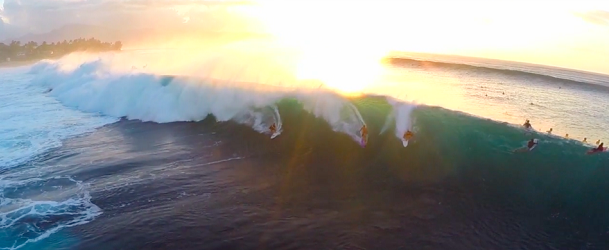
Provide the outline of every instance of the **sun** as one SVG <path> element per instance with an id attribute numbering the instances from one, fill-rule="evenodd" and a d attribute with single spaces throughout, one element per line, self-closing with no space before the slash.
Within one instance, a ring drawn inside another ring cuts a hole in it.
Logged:
<path id="1" fill-rule="evenodd" d="M 379 56 L 351 51 L 326 51 L 321 48 L 310 48 L 310 50 L 305 50 L 296 65 L 295 76 L 297 80 L 316 80 L 320 82 L 322 87 L 334 90 L 342 94 L 350 96 L 359 95 L 374 86 L 375 82 L 379 80 L 383 69 L 381 65 Z"/>
<path id="2" fill-rule="evenodd" d="M 379 25 L 361 17 L 370 13 L 366 5 L 359 3 L 349 3 L 341 1 L 329 1 L 322 4 L 314 4 L 304 1 L 262 1 L 254 8 L 245 8 L 241 10 L 258 20 L 261 29 L 271 35 L 279 47 L 289 47 L 292 51 L 296 51 L 297 58 L 293 73 L 297 80 L 311 82 L 311 80 L 320 82 L 322 87 L 332 89 L 345 95 L 359 95 L 376 82 L 382 72 L 381 59 L 389 53 L 388 40 L 380 33 L 383 29 L 373 29 L 369 26 Z"/>

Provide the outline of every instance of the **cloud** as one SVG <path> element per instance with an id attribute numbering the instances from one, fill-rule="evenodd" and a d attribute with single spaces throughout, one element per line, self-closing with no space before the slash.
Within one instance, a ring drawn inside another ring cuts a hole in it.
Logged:
<path id="1" fill-rule="evenodd" d="M 599 10 L 593 10 L 595 11 L 581 12 L 575 13 L 577 16 L 590 23 L 605 26 L 609 26 L 609 11 Z"/>
<path id="2" fill-rule="evenodd" d="M 0 11 L 0 17 L 4 17 L 3 26 L 11 26 L 12 33 L 0 32 L 0 40 L 17 37 L 30 33 L 44 33 L 71 24 L 82 24 L 103 26 L 108 28 L 125 30 L 136 29 L 183 29 L 186 24 L 192 29 L 206 30 L 221 29 L 235 29 L 241 26 L 246 26 L 247 22 L 231 14 L 230 10 L 232 6 L 248 4 L 244 1 L 174 0 L 4 0 L 4 9 Z M 10 25 L 5 21 L 10 19 Z"/>

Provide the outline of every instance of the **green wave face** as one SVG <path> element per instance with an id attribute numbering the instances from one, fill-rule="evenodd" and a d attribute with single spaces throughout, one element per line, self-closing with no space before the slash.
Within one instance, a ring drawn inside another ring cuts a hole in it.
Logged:
<path id="1" fill-rule="evenodd" d="M 600 226 L 609 224 L 609 214 L 598 212 L 609 208 L 609 159 L 606 153 L 586 155 L 587 147 L 578 142 L 536 133 L 527 133 L 524 129 L 503 123 L 475 117 L 459 112 L 436 107 L 419 106 L 411 113 L 415 135 L 408 147 L 404 148 L 394 132 L 395 126 L 391 124 L 386 131 L 380 133 L 388 120 L 395 124 L 391 118 L 393 106 L 383 97 L 364 97 L 350 100 L 358 109 L 369 128 L 369 144 L 363 149 L 347 135 L 335 132 L 325 121 L 305 111 L 297 99 L 284 99 L 277 104 L 284 124 L 284 133 L 277 139 L 265 143 L 256 135 L 260 147 L 271 147 L 274 156 L 285 159 L 286 168 L 300 164 L 304 166 L 312 164 L 341 169 L 339 179 L 358 173 L 378 181 L 394 182 L 398 185 L 430 185 L 441 182 L 455 182 L 476 185 L 512 206 L 541 206 L 549 209 L 556 206 L 575 215 L 595 215 L 586 222 Z M 539 144 L 532 152 L 514 153 L 514 149 L 524 147 L 530 138 L 539 138 Z"/>

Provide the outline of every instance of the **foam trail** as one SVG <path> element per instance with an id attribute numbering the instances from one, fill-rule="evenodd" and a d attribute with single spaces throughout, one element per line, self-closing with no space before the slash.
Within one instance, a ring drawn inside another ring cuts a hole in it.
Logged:
<path id="1" fill-rule="evenodd" d="M 277 127 L 277 132 L 281 132 L 282 123 L 276 105 L 271 105 L 266 107 L 260 108 L 251 108 L 235 116 L 232 120 L 242 124 L 248 125 L 256 131 L 263 133 L 270 133 L 270 125 L 274 123 Z"/>
<path id="2" fill-rule="evenodd" d="M 412 112 L 416 107 L 416 105 L 403 102 L 393 99 L 388 99 L 387 102 L 393 106 L 391 113 L 387 117 L 385 123 L 380 133 L 382 134 L 386 132 L 390 127 L 393 121 L 395 120 L 395 135 L 398 139 L 402 140 L 404 133 L 409 130 L 416 132 L 414 127 L 413 129 L 413 123 Z"/>
<path id="3" fill-rule="evenodd" d="M 276 124 L 276 133 L 281 134 L 282 130 L 282 122 L 280 114 L 278 109 L 276 105 L 272 105 L 272 108 L 274 112 L 273 115 L 274 113 L 273 119 L 274 117 L 274 124 Z"/>
<path id="4" fill-rule="evenodd" d="M 318 98 L 303 98 L 304 108 L 311 113 L 327 121 L 334 131 L 344 133 L 352 137 L 358 144 L 362 139 L 359 131 L 365 123 L 358 110 L 348 101 L 336 94 L 327 92 L 320 92 L 316 94 Z"/>
<path id="5" fill-rule="evenodd" d="M 395 136 L 401 140 L 404 134 L 408 130 L 413 130 L 412 126 L 412 122 L 411 115 L 415 107 L 416 106 L 398 102 L 393 105 L 393 111 L 396 115 L 396 123 Z"/>

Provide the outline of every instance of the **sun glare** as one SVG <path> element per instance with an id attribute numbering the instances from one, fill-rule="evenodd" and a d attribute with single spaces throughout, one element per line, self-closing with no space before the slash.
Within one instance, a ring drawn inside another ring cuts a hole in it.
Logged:
<path id="1" fill-rule="evenodd" d="M 298 61 L 293 72 L 297 80 L 316 80 L 321 82 L 320 86 L 336 90 L 346 95 L 356 95 L 363 91 L 377 80 L 381 71 L 380 61 L 390 50 L 388 46 L 389 42 L 381 33 L 383 29 L 379 28 L 382 24 L 381 20 L 376 20 L 376 16 L 368 17 L 372 14 L 366 6 L 358 2 L 352 3 L 337 1 L 328 1 L 318 5 L 303 1 L 280 2 L 276 1 L 260 1 L 258 5 L 241 11 L 258 21 L 262 30 L 271 35 L 277 43 L 295 50 L 298 55 Z"/>
<path id="2" fill-rule="evenodd" d="M 382 68 L 377 58 L 364 55 L 353 54 L 348 52 L 344 53 L 331 52 L 330 56 L 322 50 L 307 52 L 299 60 L 295 74 L 297 80 L 319 80 L 322 87 L 335 90 L 346 95 L 357 95 L 364 91 L 378 80 L 381 74 Z"/>
<path id="3" fill-rule="evenodd" d="M 592 9 L 600 4 L 596 2 L 581 2 L 529 3 L 526 8 L 508 2 L 462 1 L 455 2 L 445 1 L 331 1 L 317 2 L 293 0 L 289 1 L 260 0 L 240 11 L 259 22 L 260 28 L 281 42 L 295 47 L 308 54 L 305 61 L 315 61 L 312 55 L 320 55 L 317 65 L 328 65 L 330 60 L 335 63 L 328 69 L 314 71 L 310 69 L 314 63 L 306 62 L 300 72 L 317 72 L 305 74 L 310 77 L 315 74 L 321 74 L 325 80 L 338 77 L 328 77 L 330 69 L 341 67 L 348 68 L 351 63 L 364 64 L 352 61 L 339 61 L 338 57 L 345 58 L 345 52 L 374 54 L 381 56 L 391 51 L 402 51 L 453 54 L 521 61 L 567 67 L 576 67 L 585 64 L 587 58 L 596 54 L 573 56 L 583 49 L 587 49 L 590 39 L 602 39 L 603 35 L 598 28 L 580 20 L 573 12 L 580 10 Z M 351 72 L 355 74 L 370 74 L 364 71 Z M 369 56 L 349 58 L 359 60 Z M 348 87 L 341 85 L 344 90 Z"/>

